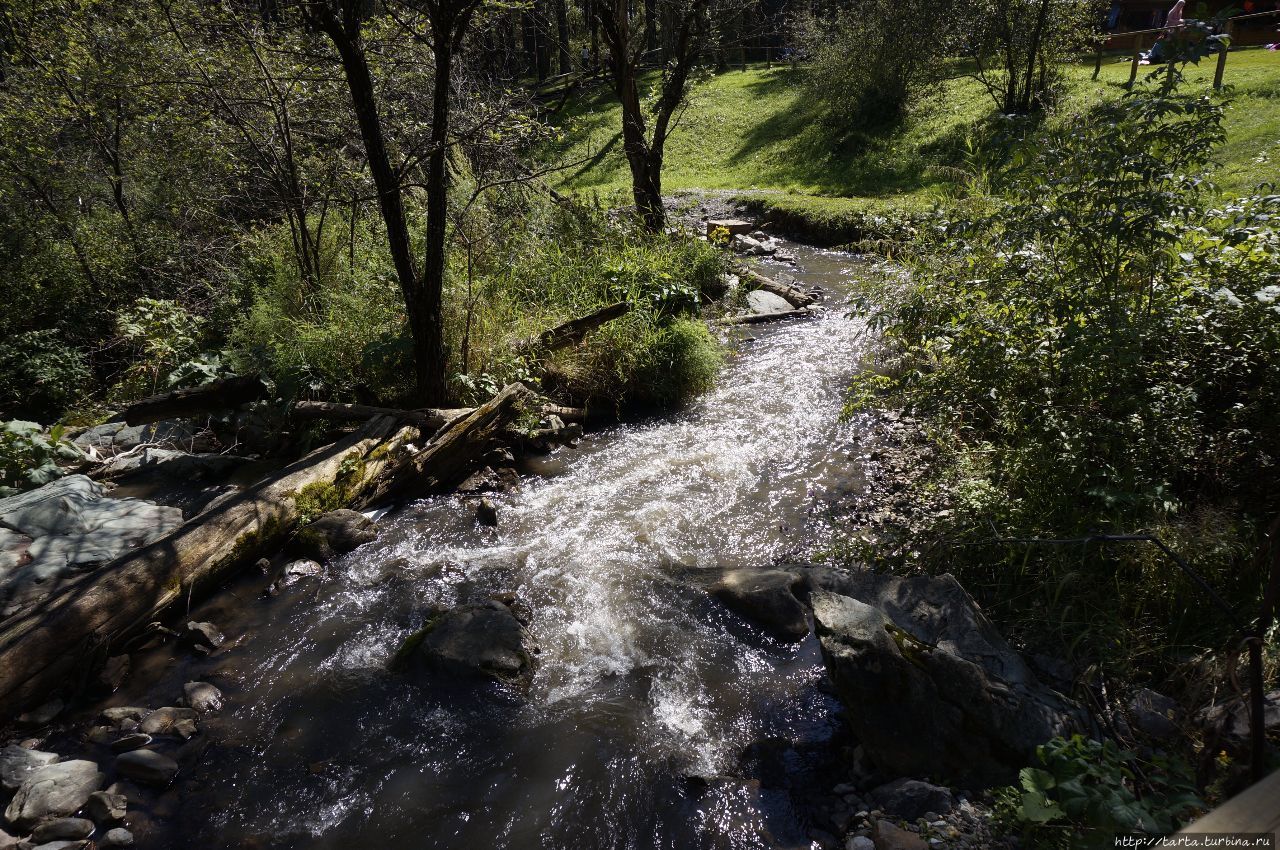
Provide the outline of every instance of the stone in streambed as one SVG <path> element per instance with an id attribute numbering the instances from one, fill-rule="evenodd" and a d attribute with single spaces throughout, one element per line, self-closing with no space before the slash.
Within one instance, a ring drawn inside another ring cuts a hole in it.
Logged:
<path id="1" fill-rule="evenodd" d="M 182 734 L 187 723 L 194 724 L 198 723 L 198 714 L 193 708 L 173 707 L 163 707 L 149 713 L 143 718 L 139 726 L 139 731 L 149 735 L 176 734 Z M 191 737 L 184 734 L 183 737 Z"/>
<path id="2" fill-rule="evenodd" d="M 30 839 L 32 843 L 40 844 L 53 841 L 66 840 L 77 840 L 87 838 L 93 833 L 95 826 L 92 821 L 81 818 L 60 818 L 40 825 L 33 832 Z"/>
<path id="3" fill-rule="evenodd" d="M 525 646 L 526 632 L 512 611 L 500 602 L 492 602 L 459 606 L 438 616 L 423 629 L 407 639 L 392 661 L 392 668 L 413 674 L 442 673 L 507 681 L 514 681 L 526 677 L 532 670 L 531 656 Z"/>
<path id="4" fill-rule="evenodd" d="M 225 637 L 213 623 L 193 621 L 189 621 L 186 625 L 181 636 L 183 641 L 192 647 L 200 651 L 209 652 L 218 648 L 225 642 Z"/>
<path id="5" fill-rule="evenodd" d="M 909 821 L 914 821 L 922 817 L 927 813 L 939 813 L 944 814 L 950 812 L 954 804 L 952 795 L 949 789 L 918 780 L 908 779 L 898 779 L 875 788 L 869 794 L 882 810 L 893 816 Z"/>
<path id="6" fill-rule="evenodd" d="M 48 765 L 30 774 L 18 789 L 5 811 L 7 821 L 20 829 L 29 828 L 44 820 L 72 815 L 84 806 L 91 794 L 101 788 L 105 780 L 96 763 L 85 760 L 72 760 Z"/>
<path id="7" fill-rule="evenodd" d="M 110 746 L 113 752 L 122 753 L 141 748 L 152 742 L 152 735 L 139 732 L 137 733 L 132 733 L 116 739 L 111 742 Z"/>
<path id="8" fill-rule="evenodd" d="M 323 514 L 295 534 L 286 550 L 291 556 L 324 562 L 351 551 L 375 539 L 377 535 L 376 525 L 361 513 L 347 509 L 340 509 Z"/>
<path id="9" fill-rule="evenodd" d="M 487 497 L 482 497 L 479 502 L 476 509 L 476 515 L 478 522 L 482 525 L 495 528 L 498 524 L 498 517 L 497 508 L 493 501 Z"/>
<path id="10" fill-rule="evenodd" d="M 124 794 L 107 791 L 99 791 L 92 794 L 86 804 L 85 809 L 89 816 L 98 824 L 104 824 L 117 822 L 123 819 L 127 813 L 128 800 Z"/>
<path id="11" fill-rule="evenodd" d="M 101 844 L 102 847 L 125 847 L 134 845 L 134 836 L 129 830 L 117 827 L 112 829 L 107 832 Z"/>
<path id="12" fill-rule="evenodd" d="M 24 748 L 16 745 L 9 745 L 0 751 L 0 784 L 4 789 L 12 791 L 20 787 L 29 775 L 39 769 L 57 761 L 59 757 L 57 754 Z"/>
<path id="13" fill-rule="evenodd" d="M 801 640 L 810 633 L 806 610 L 793 591 L 802 584 L 802 577 L 796 573 L 782 570 L 764 569 L 738 569 L 727 572 L 721 580 L 711 588 L 712 595 L 732 611 L 760 625 L 776 637 L 791 641 Z"/>
<path id="14" fill-rule="evenodd" d="M 746 299 L 750 312 L 758 315 L 784 313 L 789 312 L 796 308 L 779 295 L 763 290 L 753 290 L 747 294 Z"/>
<path id="15" fill-rule="evenodd" d="M 876 820 L 872 830 L 873 839 L 876 850 L 928 850 L 928 844 L 919 835 L 907 831 L 886 820 Z"/>
<path id="16" fill-rule="evenodd" d="M 218 688 L 208 682 L 189 682 L 184 685 L 184 698 L 186 705 L 200 713 L 216 712 L 222 708 L 223 695 Z"/>
<path id="17" fill-rule="evenodd" d="M 156 786 L 166 786 L 172 781 L 179 769 L 177 762 L 167 756 L 150 750 L 141 749 L 121 754 L 116 761 L 116 767 L 120 774 L 127 778 L 144 784 Z"/>
<path id="18" fill-rule="evenodd" d="M 120 706 L 104 709 L 99 716 L 99 721 L 104 724 L 116 728 L 120 728 L 128 723 L 140 721 L 148 712 L 146 708 L 134 706 Z"/>

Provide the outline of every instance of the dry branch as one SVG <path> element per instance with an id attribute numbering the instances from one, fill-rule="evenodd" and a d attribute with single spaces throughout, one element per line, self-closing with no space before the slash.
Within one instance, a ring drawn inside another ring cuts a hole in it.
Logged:
<path id="1" fill-rule="evenodd" d="M 265 395 L 267 387 L 258 376 L 245 376 L 217 380 L 199 387 L 176 390 L 137 401 L 127 407 L 124 413 L 124 418 L 128 425 L 133 426 L 174 418 L 185 418 L 235 408 L 258 399 Z"/>
<path id="2" fill-rule="evenodd" d="M 591 331 L 629 312 L 632 306 L 627 302 L 621 301 L 604 307 L 590 314 L 564 323 L 541 334 L 536 338 L 523 341 L 515 347 L 521 352 L 540 351 L 551 352 L 577 344 Z"/>

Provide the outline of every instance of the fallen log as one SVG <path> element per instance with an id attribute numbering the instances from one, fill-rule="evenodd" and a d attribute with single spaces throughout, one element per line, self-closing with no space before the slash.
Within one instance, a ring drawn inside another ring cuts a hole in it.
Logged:
<path id="1" fill-rule="evenodd" d="M 566 423 L 582 423 L 586 421 L 587 417 L 587 412 L 586 408 L 580 407 L 572 407 L 549 404 L 542 405 L 541 412 L 546 416 L 556 416 Z"/>
<path id="2" fill-rule="evenodd" d="M 456 486 L 481 465 L 485 454 L 502 442 L 501 436 L 504 430 L 534 399 L 534 393 L 522 384 L 516 383 L 507 386 L 492 399 L 445 426 L 422 451 L 401 456 L 393 467 L 389 468 L 376 485 L 354 500 L 355 504 L 363 506 L 391 499 L 412 498 Z"/>
<path id="3" fill-rule="evenodd" d="M 719 322 L 724 325 L 738 325 L 757 324 L 793 318 L 799 318 L 817 315 L 817 312 L 808 308 L 801 308 L 793 310 L 770 313 L 748 314 L 724 318 Z"/>
<path id="4" fill-rule="evenodd" d="M 232 497 L 188 521 L 162 539 L 108 563 L 76 584 L 42 601 L 35 609 L 17 614 L 0 624 L 0 716 L 9 716 L 44 697 L 68 680 L 71 672 L 106 648 L 177 606 L 212 590 L 243 566 L 280 549 L 296 525 L 313 514 L 352 502 L 405 454 L 420 432 L 412 426 L 399 427 L 389 418 L 377 418 L 340 442 L 321 448 L 281 470 L 276 476 Z"/>
<path id="5" fill-rule="evenodd" d="M 383 416 L 418 427 L 425 434 L 430 435 L 460 415 L 470 412 L 471 408 L 449 409 L 421 409 L 411 410 L 329 402 L 301 400 L 294 402 L 291 408 L 291 415 L 300 419 L 327 419 L 337 421 L 365 421 Z"/>
<path id="6" fill-rule="evenodd" d="M 184 418 L 232 409 L 259 399 L 266 394 L 267 387 L 260 377 L 253 375 L 217 380 L 199 387 L 176 390 L 142 399 L 128 406 L 123 413 L 127 425 L 134 426 L 174 418 Z"/>
<path id="7" fill-rule="evenodd" d="M 735 271 L 748 283 L 750 289 L 760 289 L 779 296 L 796 308 L 809 307 L 816 299 L 812 295 L 796 286 L 771 278 L 748 266 L 738 266 Z"/>
<path id="8" fill-rule="evenodd" d="M 623 301 L 608 305 L 590 314 L 564 323 L 541 334 L 535 338 L 522 341 L 516 345 L 516 350 L 521 353 L 536 351 L 551 352 L 565 348 L 578 343 L 591 331 L 629 312 L 632 308 L 629 302 Z"/>

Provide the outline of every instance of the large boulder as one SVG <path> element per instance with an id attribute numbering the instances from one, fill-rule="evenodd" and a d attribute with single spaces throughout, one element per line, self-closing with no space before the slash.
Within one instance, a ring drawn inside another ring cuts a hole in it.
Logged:
<path id="1" fill-rule="evenodd" d="M 58 754 L 25 748 L 15 745 L 9 745 L 0 750 L 0 785 L 7 790 L 16 790 L 34 772 L 58 760 Z"/>
<path id="2" fill-rule="evenodd" d="M 499 602 L 491 602 L 458 606 L 440 615 L 404 643 L 392 663 L 393 668 L 411 673 L 443 673 L 468 677 L 480 677 L 510 682 L 525 679 L 532 671 L 532 658 L 526 647 L 526 632 L 517 618 L 507 606 Z"/>
<path id="3" fill-rule="evenodd" d="M 1071 701 L 1041 684 L 1016 652 L 1007 644 L 956 580 L 951 575 L 898 577 L 868 573 L 844 574 L 815 569 L 809 573 L 810 599 L 824 660 L 853 729 L 873 762 L 886 775 L 927 776 L 952 780 L 961 785 L 984 786 L 1008 783 L 1031 758 L 1036 745 L 1083 727 L 1084 715 Z"/>
<path id="4" fill-rule="evenodd" d="M 732 611 L 760 625 L 771 634 L 781 639 L 790 641 L 801 640 L 810 633 L 805 608 L 793 591 L 802 584 L 802 576 L 796 572 L 773 569 L 735 569 L 727 572 L 711 589 L 712 595 Z"/>
<path id="5" fill-rule="evenodd" d="M 795 309 L 789 302 L 777 294 L 763 290 L 754 290 L 746 294 L 746 298 L 748 307 L 752 313 L 759 315 L 785 313 Z"/>
<path id="6" fill-rule="evenodd" d="M 28 829 L 45 820 L 71 816 L 83 807 L 91 795 L 102 788 L 105 778 L 94 761 L 72 760 L 48 765 L 30 774 L 18 789 L 5 811 L 5 819 L 19 829 Z"/>
<path id="7" fill-rule="evenodd" d="M 299 531 L 290 542 L 288 550 L 291 555 L 321 562 L 327 561 L 374 540 L 377 535 L 376 525 L 368 518 L 355 510 L 341 509 L 323 514 Z"/>

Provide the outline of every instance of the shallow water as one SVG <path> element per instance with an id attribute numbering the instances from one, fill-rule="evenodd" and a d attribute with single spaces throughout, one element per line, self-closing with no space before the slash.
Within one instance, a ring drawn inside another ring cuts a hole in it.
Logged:
<path id="1" fill-rule="evenodd" d="M 384 519 L 381 538 L 331 565 L 324 581 L 303 582 L 272 599 L 246 588 L 204 611 L 240 642 L 198 670 L 225 690 L 229 706 L 208 725 L 212 745 L 156 812 L 159 839 L 217 847 L 544 848 L 736 848 L 809 847 L 806 796 L 828 779 L 840 726 L 835 702 L 823 691 L 821 660 L 813 637 L 800 644 L 777 643 L 709 598 L 704 588 L 727 567 L 767 566 L 821 546 L 824 502 L 861 485 L 849 452 L 857 428 L 839 420 L 843 389 L 866 344 L 859 323 L 842 315 L 841 294 L 856 265 L 849 256 L 797 247 L 798 279 L 827 289 L 826 313 L 817 319 L 738 331 L 738 344 L 715 390 L 678 415 L 610 428 L 541 464 L 553 473 L 498 498 L 499 528 L 478 528 L 471 511 L 452 496 L 420 502 Z M 407 681 L 384 670 L 400 641 L 420 626 L 433 607 L 482 600 L 497 592 L 515 592 L 539 650 L 537 671 L 526 695 L 499 686 Z"/>

